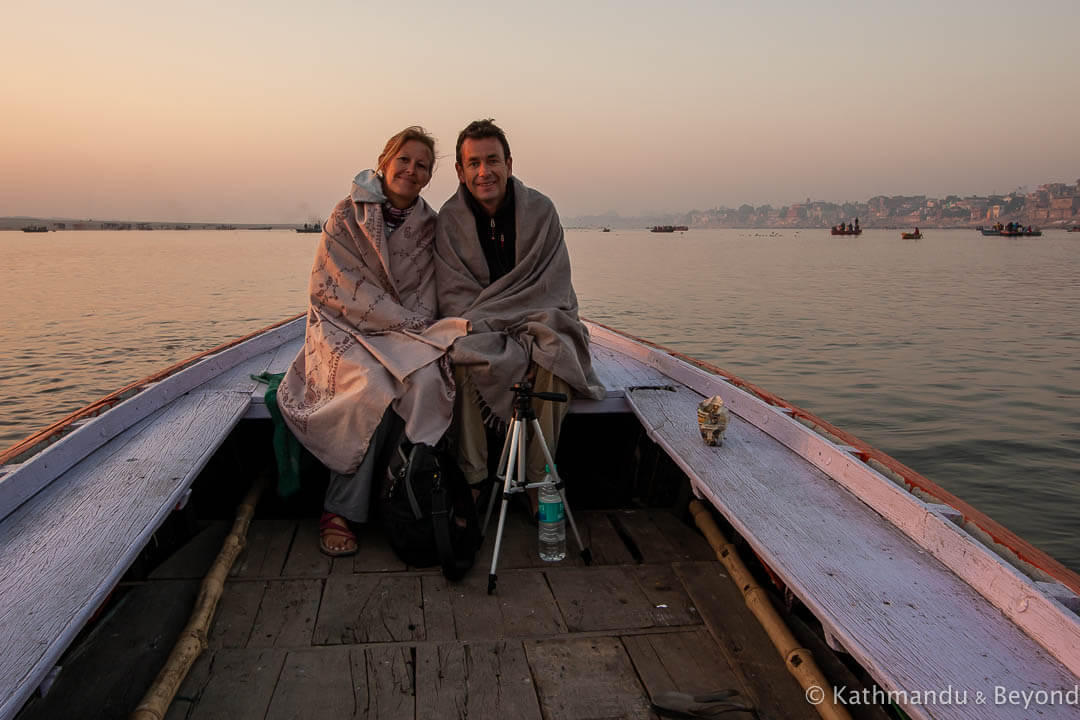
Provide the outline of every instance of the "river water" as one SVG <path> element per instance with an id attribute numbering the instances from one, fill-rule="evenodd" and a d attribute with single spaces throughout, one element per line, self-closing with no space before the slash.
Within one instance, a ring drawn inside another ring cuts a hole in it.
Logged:
<path id="1" fill-rule="evenodd" d="M 969 230 L 926 230 L 921 241 L 900 240 L 899 231 L 866 230 L 859 238 L 829 236 L 828 230 L 697 230 L 672 234 L 626 231 L 567 230 L 575 283 L 583 316 L 703 359 L 787 399 L 888 453 L 991 516 L 1078 572 L 1080 565 L 1080 236 L 1052 230 L 1040 238 L 991 238 Z M 305 308 L 307 277 L 318 236 L 282 231 L 85 231 L 38 234 L 0 232 L 0 449 L 105 394 L 176 361 L 299 312 Z"/>

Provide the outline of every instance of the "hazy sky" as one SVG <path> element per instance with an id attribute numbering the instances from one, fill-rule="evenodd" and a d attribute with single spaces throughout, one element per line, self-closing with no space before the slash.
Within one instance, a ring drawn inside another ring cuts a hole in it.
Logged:
<path id="1" fill-rule="evenodd" d="M 0 65 L 0 214 L 202 221 L 287 222 L 325 216 L 359 170 L 372 166 L 387 137 L 408 124 L 422 124 L 438 137 L 442 157 L 424 197 L 437 209 L 456 187 L 452 156 L 457 132 L 470 120 L 491 116 L 509 132 L 516 175 L 553 198 L 563 217 L 614 210 L 626 215 L 805 200 L 864 200 L 876 194 L 986 194 L 1049 181 L 1075 182 L 1080 175 L 1080 4 L 1077 0 L 888 2 L 513 2 L 415 2 L 199 0 L 171 3 L 124 0 L 93 2 L 13 0 L 5 9 Z"/>

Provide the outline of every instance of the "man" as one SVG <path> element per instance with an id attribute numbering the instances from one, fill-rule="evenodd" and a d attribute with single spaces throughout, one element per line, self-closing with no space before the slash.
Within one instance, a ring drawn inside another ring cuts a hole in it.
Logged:
<path id="1" fill-rule="evenodd" d="M 486 426 L 504 430 L 513 415 L 511 385 L 524 379 L 532 382 L 536 392 L 559 392 L 602 400 L 605 393 L 591 366 L 587 330 L 579 318 L 577 299 L 572 286 L 569 256 L 558 216 L 550 200 L 512 176 L 512 159 L 505 133 L 489 119 L 472 122 L 458 135 L 455 165 L 460 183 L 458 191 L 440 209 L 436 236 L 435 265 L 440 316 L 463 316 L 471 322 L 470 333 L 456 341 L 449 352 L 458 386 L 455 404 L 459 464 L 473 488 L 488 477 Z M 550 454 L 555 455 L 559 431 L 569 403 L 533 402 Z M 543 480 L 545 459 L 536 439 L 528 438 L 527 478 L 530 483 Z M 535 512 L 535 490 L 529 496 Z"/>

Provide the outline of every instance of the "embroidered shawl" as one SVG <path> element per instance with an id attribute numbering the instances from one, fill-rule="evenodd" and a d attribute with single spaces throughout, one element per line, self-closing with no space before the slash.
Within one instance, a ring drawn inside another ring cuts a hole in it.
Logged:
<path id="1" fill-rule="evenodd" d="M 370 170 L 357 176 L 351 196 L 338 203 L 324 227 L 309 283 L 309 305 L 305 342 L 278 389 L 278 402 L 284 419 L 297 438 L 329 468 L 341 473 L 355 472 L 388 405 L 406 421 L 406 434 L 411 441 L 436 444 L 450 424 L 455 389 L 446 351 L 454 340 L 467 332 L 467 321 L 457 316 L 436 321 L 436 296 L 432 250 L 436 217 L 430 206 L 421 197 L 401 226 L 387 236 L 380 204 L 383 200 L 380 181 Z"/>
<path id="2" fill-rule="evenodd" d="M 512 410 L 511 385 L 525 377 L 531 360 L 568 383 L 579 396 L 601 400 L 606 392 L 592 369 L 587 330 L 578 315 L 578 303 L 571 281 L 571 268 L 561 223 L 551 200 L 512 177 L 515 197 L 516 263 L 512 270 L 492 284 L 474 217 L 466 202 L 464 185 L 444 204 L 439 213 L 435 247 L 435 260 L 439 314 L 464 317 L 472 323 L 469 335 L 456 339 L 450 351 L 451 362 L 465 368 L 477 387 L 487 423 L 497 426 L 510 421 Z"/>

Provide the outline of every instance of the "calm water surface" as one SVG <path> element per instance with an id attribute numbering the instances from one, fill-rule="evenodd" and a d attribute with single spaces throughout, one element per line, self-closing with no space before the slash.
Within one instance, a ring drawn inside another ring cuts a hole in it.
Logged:
<path id="1" fill-rule="evenodd" d="M 1077 571 L 1080 566 L 1080 237 L 1052 231 L 1040 238 L 988 238 L 971 231 L 926 231 L 921 241 L 901 241 L 898 231 L 865 231 L 860 238 L 832 237 L 825 231 L 696 230 L 680 234 L 570 230 L 567 235 L 583 315 L 718 365 L 807 409 L 897 458 L 971 503 Z M 0 233 L 0 447 L 6 447 L 61 416 L 161 367 L 304 310 L 307 278 L 317 237 L 281 231 L 163 231 L 159 232 L 104 232 Z"/>

